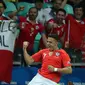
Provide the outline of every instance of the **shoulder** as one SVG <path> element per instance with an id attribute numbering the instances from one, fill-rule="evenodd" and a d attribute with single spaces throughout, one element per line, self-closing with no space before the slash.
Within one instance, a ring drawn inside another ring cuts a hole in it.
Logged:
<path id="1" fill-rule="evenodd" d="M 43 49 L 39 51 L 43 53 L 49 51 L 49 49 Z"/>
<path id="2" fill-rule="evenodd" d="M 59 52 L 62 54 L 67 54 L 67 53 L 64 49 L 60 49 Z"/>
<path id="3" fill-rule="evenodd" d="M 26 17 L 20 16 L 18 17 L 20 21 L 26 21 Z"/>

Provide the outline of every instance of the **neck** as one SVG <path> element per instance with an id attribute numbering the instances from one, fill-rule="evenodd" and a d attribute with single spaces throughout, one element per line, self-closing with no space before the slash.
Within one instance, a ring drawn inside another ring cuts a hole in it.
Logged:
<path id="1" fill-rule="evenodd" d="M 64 23 L 57 20 L 58 27 L 59 26 L 60 26 Z"/>
<path id="2" fill-rule="evenodd" d="M 31 20 L 29 21 L 33 24 L 36 24 L 36 20 L 29 19 Z"/>

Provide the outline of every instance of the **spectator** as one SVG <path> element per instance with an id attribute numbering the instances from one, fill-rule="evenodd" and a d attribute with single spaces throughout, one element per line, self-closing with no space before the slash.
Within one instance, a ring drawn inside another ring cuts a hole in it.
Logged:
<path id="1" fill-rule="evenodd" d="M 56 19 L 54 18 L 56 18 L 56 13 L 59 8 L 64 8 L 65 4 L 66 6 L 67 0 L 53 0 L 52 3 L 53 7 L 49 8 L 47 8 L 45 9 L 51 17 L 52 18 Z"/>
<path id="2" fill-rule="evenodd" d="M 38 15 L 36 19 L 38 22 L 44 25 L 45 25 L 45 21 L 46 22 L 50 19 L 51 19 L 49 15 L 47 15 L 47 11 L 45 9 L 44 11 L 43 5 L 43 3 L 44 5 L 43 0 L 36 0 L 35 3 L 35 7 L 36 7 L 38 11 Z"/>
<path id="3" fill-rule="evenodd" d="M 23 47 L 24 57 L 28 65 L 29 63 L 29 65 L 35 62 L 39 62 L 39 60 L 42 64 L 42 66 L 38 71 L 38 72 L 34 78 L 30 81 L 28 85 L 46 85 L 44 84 L 49 85 L 57 85 L 59 82 L 61 78 L 61 74 L 63 73 L 66 74 L 70 74 L 72 73 L 71 62 L 70 64 L 70 59 L 67 53 L 62 49 L 59 50 L 57 46 L 58 42 L 57 43 L 58 37 L 56 34 L 52 34 L 48 35 L 47 43 L 47 47 L 49 48 L 41 50 L 40 51 L 33 55 L 32 56 L 32 57 L 28 54 L 26 50 L 28 45 L 28 42 L 24 42 L 23 45 Z"/>
<path id="4" fill-rule="evenodd" d="M 0 41 L 1 39 L 0 44 L 0 83 L 3 81 L 7 83 L 10 83 L 11 82 L 12 74 L 13 59 L 13 52 L 12 52 L 9 50 L 10 48 L 10 46 L 5 47 L 5 45 L 4 47 L 5 43 L 6 45 L 8 41 L 9 43 L 13 40 L 7 41 L 10 40 L 5 36 L 7 34 L 4 34 L 8 32 L 8 28 L 4 25 L 7 25 L 9 21 L 7 17 L 3 14 L 6 8 L 7 8 L 5 4 L 2 0 L 0 0 L 0 39 L 1 37 Z M 11 45 L 12 46 L 13 46 L 13 42 L 14 43 L 13 41 Z M 5 37 L 6 39 L 7 38 L 6 40 L 5 42 Z M 10 25 L 9 28 L 10 30 Z M 7 35 L 9 36 L 8 33 Z M 2 38 L 3 36 L 4 38 Z M 2 44 L 4 43 L 4 45 Z M 11 47 L 12 48 L 14 47 Z"/>
<path id="5" fill-rule="evenodd" d="M 43 33 L 44 29 L 44 28 L 41 23 L 40 25 L 36 20 L 36 19 L 38 12 L 36 8 L 34 7 L 33 7 L 31 8 L 30 9 L 28 13 L 27 17 L 18 17 L 20 22 L 20 33 L 16 42 L 15 56 L 18 56 L 18 54 L 22 54 L 20 55 L 23 56 L 22 47 L 23 47 L 23 43 L 24 41 L 28 41 L 29 43 L 29 45 L 27 49 L 30 54 L 33 54 L 34 53 L 33 48 L 35 37 L 38 33 L 39 32 L 41 34 L 43 41 L 46 47 L 46 39 L 44 31 Z M 18 52 L 17 50 L 18 48 Z"/>
<path id="6" fill-rule="evenodd" d="M 56 19 L 50 19 L 47 23 L 46 32 L 47 38 L 49 34 L 57 34 L 59 38 L 59 41 L 63 46 L 64 42 L 64 38 L 65 34 L 66 24 L 62 21 L 65 21 L 66 13 L 67 12 L 63 9 L 58 9 L 57 13 L 56 14 Z M 44 47 L 42 42 L 41 40 L 40 47 L 41 48 L 45 48 L 45 45 Z"/>
<path id="7" fill-rule="evenodd" d="M 83 14 L 84 14 L 83 7 L 80 5 L 76 5 L 74 9 L 74 15 L 72 16 L 73 15 L 68 15 L 66 19 L 66 24 L 67 22 L 68 28 L 66 34 L 66 38 L 67 42 L 66 43 L 68 42 L 69 43 L 69 47 L 67 47 L 72 49 L 68 52 L 74 52 L 70 54 L 74 55 L 73 54 L 76 56 L 76 62 L 82 62 L 81 59 L 81 54 L 80 50 L 82 41 L 82 37 L 84 36 L 85 30 L 85 24 Z"/>

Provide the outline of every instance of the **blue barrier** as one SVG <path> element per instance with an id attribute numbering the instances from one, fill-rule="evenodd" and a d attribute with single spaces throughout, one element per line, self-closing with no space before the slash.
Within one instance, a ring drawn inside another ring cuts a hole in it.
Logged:
<path id="1" fill-rule="evenodd" d="M 0 85 L 27 85 L 28 82 L 36 75 L 37 71 L 38 68 L 34 67 L 15 67 L 13 68 L 12 77 L 12 82 L 16 82 L 16 84 L 10 83 L 12 84 L 5 84 L 1 83 Z M 60 83 L 62 85 L 67 85 L 68 80 L 69 81 L 71 81 L 75 84 L 73 85 L 85 85 L 85 68 L 73 68 L 73 73 L 68 75 L 66 75 L 66 74 L 62 76 Z"/>

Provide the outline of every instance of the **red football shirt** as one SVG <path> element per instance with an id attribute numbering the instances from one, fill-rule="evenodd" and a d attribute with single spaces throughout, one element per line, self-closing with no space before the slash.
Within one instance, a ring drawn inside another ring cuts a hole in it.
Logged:
<path id="1" fill-rule="evenodd" d="M 58 82 L 59 82 L 61 77 L 61 73 L 57 72 L 58 73 L 54 72 L 50 72 L 48 69 L 48 65 L 51 65 L 57 68 L 62 68 L 67 66 L 71 66 L 70 61 L 70 59 L 68 55 L 63 49 L 57 50 L 55 50 L 53 54 L 51 55 L 53 56 L 49 56 L 49 51 L 50 53 L 49 49 L 44 49 L 42 50 L 41 50 L 37 53 L 32 56 L 32 58 L 33 58 L 35 62 L 37 62 L 41 61 L 42 63 L 42 67 L 38 70 L 39 74 L 40 74 L 46 78 L 47 78 L 53 81 Z"/>
<path id="2" fill-rule="evenodd" d="M 57 28 L 53 28 L 51 29 L 46 31 L 47 33 L 46 34 L 48 38 L 48 34 L 57 34 L 59 38 L 60 39 L 61 39 L 66 31 L 67 27 L 67 26 L 68 25 L 64 24 L 60 26 L 55 27 Z M 41 49 L 45 48 L 45 47 L 42 41 L 42 39 L 41 37 L 40 44 L 40 48 L 43 48 Z M 55 20 L 54 19 L 50 19 L 47 23 L 47 24 L 53 22 L 51 23 L 55 23 Z"/>
<path id="3" fill-rule="evenodd" d="M 76 21 L 76 20 L 73 16 L 69 15 L 66 17 L 66 22 L 68 26 L 68 28 L 66 32 L 66 37 L 65 35 L 66 40 L 69 40 L 69 44 L 71 45 L 68 45 L 72 48 L 78 48 L 79 49 L 81 45 L 83 36 L 84 36 L 85 32 L 85 24 L 84 20 L 81 20 L 81 22 Z"/>
<path id="4" fill-rule="evenodd" d="M 23 47 L 23 43 L 24 41 L 28 41 L 29 43 L 28 50 L 31 50 L 33 47 L 34 42 L 35 38 L 39 31 L 39 33 L 42 33 L 44 29 L 44 27 L 42 25 L 42 24 L 35 22 L 37 23 L 33 25 L 28 18 L 20 17 L 19 16 L 20 24 L 20 33 L 16 43 L 17 47 L 21 47 L 22 48 Z M 28 19 L 28 20 L 27 21 L 27 19 Z"/>
<path id="5" fill-rule="evenodd" d="M 65 33 L 66 25 L 67 24 L 64 24 L 60 26 L 55 27 L 57 28 L 53 28 L 50 30 L 50 34 L 53 33 L 51 34 L 56 34 L 60 37 L 59 38 L 63 37 L 64 33 Z M 54 22 L 56 21 L 52 19 L 47 22 L 49 23 Z"/>

